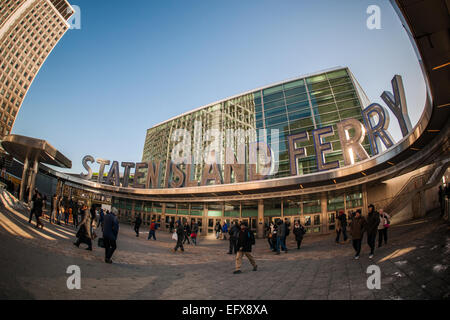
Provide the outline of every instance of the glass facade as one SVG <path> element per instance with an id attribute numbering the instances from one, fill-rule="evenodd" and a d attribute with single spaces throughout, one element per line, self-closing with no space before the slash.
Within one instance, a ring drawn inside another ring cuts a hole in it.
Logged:
<path id="1" fill-rule="evenodd" d="M 266 141 L 272 147 L 276 141 L 271 141 L 270 130 L 276 128 L 279 132 L 279 144 L 278 171 L 268 178 L 286 177 L 290 175 L 290 169 L 287 136 L 307 131 L 310 137 L 308 141 L 297 143 L 297 147 L 306 147 L 307 156 L 298 160 L 297 170 L 298 175 L 313 173 L 317 171 L 316 157 L 311 130 L 327 126 L 332 126 L 335 134 L 323 140 L 332 144 L 333 151 L 325 155 L 326 162 L 339 161 L 341 167 L 345 166 L 337 130 L 336 123 L 348 118 L 353 118 L 362 122 L 361 109 L 367 106 L 368 100 L 348 68 L 342 68 L 314 75 L 301 78 L 254 91 L 241 96 L 210 105 L 172 119 L 147 130 L 142 161 L 161 161 L 163 167 L 160 179 L 161 186 L 165 177 L 165 164 L 171 160 L 172 151 L 176 143 L 172 141 L 172 136 L 177 129 L 187 129 L 191 134 L 192 157 L 195 157 L 194 151 L 203 150 L 207 142 L 200 144 L 194 135 L 196 130 L 203 137 L 207 129 L 216 129 L 223 133 L 224 137 L 222 142 L 224 151 L 227 143 L 233 143 L 236 151 L 237 147 L 236 141 L 228 142 L 225 133 L 227 129 L 255 129 L 259 134 L 259 129 L 267 129 L 267 135 L 263 137 L 259 136 L 258 141 Z M 203 168 L 202 163 L 191 167 L 191 180 L 200 181 Z M 371 153 L 367 135 L 362 144 L 370 156 Z M 196 121 L 201 123 L 201 126 L 195 126 Z"/>

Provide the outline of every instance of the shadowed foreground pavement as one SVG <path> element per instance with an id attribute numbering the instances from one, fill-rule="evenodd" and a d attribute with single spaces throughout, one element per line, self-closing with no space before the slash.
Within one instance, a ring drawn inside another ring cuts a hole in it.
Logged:
<path id="1" fill-rule="evenodd" d="M 242 274 L 234 275 L 234 255 L 227 255 L 228 241 L 202 238 L 198 247 L 186 245 L 185 252 L 173 254 L 169 251 L 175 244 L 167 232 L 157 231 L 157 241 L 147 240 L 148 230 L 142 228 L 140 237 L 136 238 L 130 225 L 121 225 L 118 241 L 118 249 L 114 255 L 112 265 L 103 263 L 104 251 L 95 244 L 93 252 L 86 251 L 83 244 L 77 249 L 73 244 L 75 231 L 74 227 L 49 225 L 45 220 L 45 229 L 36 231 L 25 216 L 11 206 L 2 198 L 0 205 L 0 299 L 330 299 L 450 299 L 450 231 L 449 226 L 435 215 L 390 227 L 389 245 L 376 250 L 374 259 L 368 259 L 369 249 L 364 238 L 360 261 L 354 261 L 351 244 L 334 244 L 333 235 L 306 237 L 299 251 L 292 240 L 288 242 L 289 253 L 276 256 L 269 251 L 266 240 L 257 240 L 253 253 L 258 263 L 258 272 L 252 272 L 250 263 L 244 257 Z M 69 265 L 78 265 L 81 269 L 81 290 L 69 290 L 66 285 L 67 277 L 66 270 Z M 366 284 L 369 274 L 365 273 L 370 264 L 379 265 L 381 272 L 381 290 L 369 290 Z"/>

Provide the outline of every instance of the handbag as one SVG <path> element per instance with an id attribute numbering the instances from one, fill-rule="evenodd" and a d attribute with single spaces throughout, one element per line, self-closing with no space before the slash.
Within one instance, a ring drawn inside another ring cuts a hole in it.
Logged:
<path id="1" fill-rule="evenodd" d="M 177 241 L 178 239 L 177 233 L 175 231 L 172 235 L 172 239 Z"/>
<path id="2" fill-rule="evenodd" d="M 388 218 L 384 216 L 385 222 L 385 224 L 383 225 L 385 228 L 389 228 L 390 226 L 390 222 Z"/>
<path id="3" fill-rule="evenodd" d="M 196 234 L 195 233 L 191 233 L 190 237 L 192 238 L 196 238 Z"/>
<path id="4" fill-rule="evenodd" d="M 105 238 L 98 238 L 98 246 L 102 248 L 105 248 L 104 239 Z"/>

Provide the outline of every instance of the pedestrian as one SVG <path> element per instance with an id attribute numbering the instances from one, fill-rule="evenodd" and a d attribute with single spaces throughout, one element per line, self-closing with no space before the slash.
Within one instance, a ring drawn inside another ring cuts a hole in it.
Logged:
<path id="1" fill-rule="evenodd" d="M 31 208 L 30 210 L 29 221 L 27 222 L 31 223 L 32 221 L 33 216 L 35 213 L 35 208 L 34 206 L 37 198 L 38 192 L 36 188 L 32 197 L 31 204 Z"/>
<path id="2" fill-rule="evenodd" d="M 139 230 L 142 223 L 142 220 L 139 214 L 138 213 L 135 219 L 134 226 L 134 230 L 136 234 L 136 237 L 139 237 Z"/>
<path id="3" fill-rule="evenodd" d="M 184 251 L 183 243 L 184 229 L 180 222 L 178 221 L 176 221 L 175 224 L 175 230 L 177 238 L 177 242 L 175 247 L 172 250 L 173 253 L 175 253 L 179 247 L 183 253 Z"/>
<path id="4" fill-rule="evenodd" d="M 340 210 L 337 215 L 336 224 L 336 233 L 337 231 L 336 243 L 340 243 L 340 235 L 342 232 L 344 241 L 345 243 L 348 239 L 346 230 L 347 228 L 347 218 L 345 212 L 342 210 Z"/>
<path id="5" fill-rule="evenodd" d="M 228 224 L 225 222 L 224 221 L 222 228 L 223 240 L 227 240 L 226 237 L 226 236 L 228 232 Z"/>
<path id="6" fill-rule="evenodd" d="M 172 233 L 173 233 L 174 229 L 174 220 L 175 219 L 171 218 L 169 224 L 169 232 Z"/>
<path id="7" fill-rule="evenodd" d="M 183 229 L 184 233 L 184 234 L 183 244 L 187 241 L 188 244 L 192 244 L 190 243 L 190 239 L 191 229 L 187 221 L 185 221 Z"/>
<path id="8" fill-rule="evenodd" d="M 390 217 L 388 214 L 383 211 L 383 209 L 380 209 L 379 212 L 380 218 L 380 222 L 378 226 L 378 247 L 382 247 L 383 237 L 385 245 L 387 245 L 387 241 L 388 235 L 387 236 L 388 229 L 390 225 L 390 220 L 389 222 Z"/>
<path id="9" fill-rule="evenodd" d="M 115 214 L 116 208 L 113 208 L 111 212 L 107 211 L 107 213 L 104 217 L 103 224 L 103 236 L 105 248 L 105 263 L 112 263 L 112 256 L 117 247 L 117 240 L 119 229 L 119 223 L 117 218 Z"/>
<path id="10" fill-rule="evenodd" d="M 49 221 L 52 224 L 56 222 L 57 208 L 57 201 L 58 199 L 56 194 L 54 194 L 52 198 L 51 205 L 51 211 Z"/>
<path id="11" fill-rule="evenodd" d="M 275 248 L 275 246 L 273 244 L 273 223 L 271 220 L 268 225 L 266 223 L 266 230 L 265 228 L 266 236 L 267 240 L 271 250 L 273 251 Z"/>
<path id="12" fill-rule="evenodd" d="M 153 218 L 150 225 L 148 239 L 146 240 L 150 240 L 153 237 L 154 240 L 156 240 L 155 232 L 156 230 L 156 224 L 154 219 Z"/>
<path id="13" fill-rule="evenodd" d="M 220 221 L 217 221 L 214 229 L 216 233 L 216 239 L 219 239 L 220 235 L 221 229 Z"/>
<path id="14" fill-rule="evenodd" d="M 79 209 L 78 204 L 79 203 L 75 202 L 73 204 L 72 212 L 73 224 L 75 228 L 78 226 L 78 213 Z"/>
<path id="15" fill-rule="evenodd" d="M 286 243 L 286 238 L 289 236 L 290 232 L 290 228 L 291 224 L 288 218 L 285 218 L 284 225 L 285 223 L 285 239 L 284 243 Z"/>
<path id="16" fill-rule="evenodd" d="M 278 225 L 276 223 L 272 223 L 271 231 L 272 235 L 272 239 L 271 240 L 273 248 L 273 250 L 271 251 L 275 252 L 277 251 L 276 246 L 277 248 L 277 237 Z M 275 222 L 277 222 L 276 220 Z"/>
<path id="17" fill-rule="evenodd" d="M 350 224 L 350 230 L 352 238 L 352 244 L 355 251 L 355 255 L 354 257 L 355 259 L 359 259 L 361 248 L 361 244 L 366 224 L 366 221 L 364 217 L 362 217 L 360 209 L 357 209 L 353 218 Z"/>
<path id="18" fill-rule="evenodd" d="M 243 222 L 245 223 L 241 223 L 237 243 L 238 251 L 236 256 L 235 269 L 234 274 L 241 273 L 240 267 L 241 269 L 243 255 L 245 255 L 253 266 L 253 271 L 257 271 L 257 265 L 251 253 L 252 247 L 255 243 L 255 238 L 253 233 L 248 228 L 247 223 Z"/>
<path id="19" fill-rule="evenodd" d="M 191 237 L 192 241 L 195 246 L 197 245 L 197 240 L 199 228 L 198 224 L 194 221 L 193 225 L 192 223 Z"/>
<path id="20" fill-rule="evenodd" d="M 297 250 L 299 250 L 303 239 L 303 237 L 306 232 L 305 228 L 302 226 L 298 220 L 296 220 L 294 224 L 293 231 L 293 235 L 294 233 L 297 244 Z"/>
<path id="21" fill-rule="evenodd" d="M 237 247 L 237 243 L 238 237 L 240 230 L 240 228 L 237 221 L 234 221 L 234 222 L 229 231 L 229 249 L 228 254 L 236 254 L 238 249 Z"/>
<path id="22" fill-rule="evenodd" d="M 62 200 L 61 196 L 59 196 L 57 202 L 57 224 L 60 225 L 61 225 L 61 220 L 64 208 L 63 208 L 62 204 Z"/>
<path id="23" fill-rule="evenodd" d="M 40 219 L 43 213 L 42 206 L 43 208 L 43 200 L 42 195 L 38 192 L 37 192 L 33 207 L 34 209 L 34 213 L 36 220 L 36 227 L 34 228 L 38 229 L 40 226 L 42 230 L 44 227 L 44 226 Z"/>
<path id="24" fill-rule="evenodd" d="M 375 209 L 374 205 L 370 204 L 368 207 L 369 212 L 368 213 L 366 229 L 367 233 L 367 242 L 371 250 L 369 256 L 370 259 L 373 258 L 375 248 L 375 244 L 377 232 L 380 221 L 379 214 Z"/>
<path id="25" fill-rule="evenodd" d="M 335 228 L 336 234 L 336 238 L 335 240 L 336 244 L 339 244 L 339 242 L 341 231 L 341 222 L 339 218 L 339 213 L 337 210 L 336 213 Z"/>
<path id="26" fill-rule="evenodd" d="M 277 222 L 277 227 L 276 246 L 276 254 L 280 254 L 280 245 L 282 250 L 286 253 L 288 252 L 285 242 L 286 238 L 286 224 L 280 219 L 278 219 Z"/>
<path id="27" fill-rule="evenodd" d="M 82 243 L 84 243 L 88 245 L 88 247 L 86 250 L 92 251 L 92 244 L 91 223 L 91 215 L 87 210 L 87 206 L 83 204 L 82 213 L 82 220 L 79 225 L 79 228 L 76 235 L 77 239 L 77 241 L 73 244 L 78 247 Z"/>
<path id="28" fill-rule="evenodd" d="M 105 213 L 103 209 L 103 208 L 100 209 L 99 218 L 99 226 L 101 226 L 103 232 L 104 224 L 104 219 Z"/>

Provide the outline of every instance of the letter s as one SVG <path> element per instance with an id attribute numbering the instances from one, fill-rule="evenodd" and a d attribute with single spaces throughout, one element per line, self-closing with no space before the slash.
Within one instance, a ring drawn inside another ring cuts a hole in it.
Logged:
<path id="1" fill-rule="evenodd" d="M 90 155 L 86 155 L 82 160 L 83 167 L 87 170 L 88 173 L 86 174 L 80 173 L 80 177 L 84 179 L 89 180 L 92 178 L 92 170 L 88 164 L 88 162 L 94 163 L 93 162 L 96 160 Z"/>

